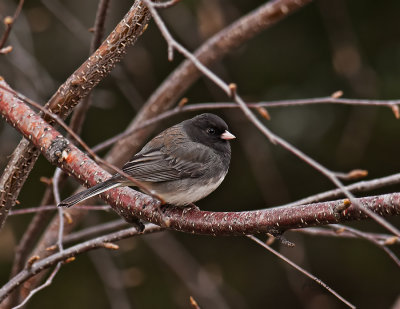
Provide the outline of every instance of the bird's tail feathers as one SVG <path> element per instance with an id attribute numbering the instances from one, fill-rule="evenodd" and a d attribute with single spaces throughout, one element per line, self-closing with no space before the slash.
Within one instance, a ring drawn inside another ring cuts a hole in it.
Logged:
<path id="1" fill-rule="evenodd" d="M 111 189 L 114 188 L 121 186 L 122 184 L 118 182 L 117 182 L 112 178 L 108 180 L 98 184 L 92 187 L 80 192 L 65 199 L 58 204 L 59 207 L 70 207 L 78 203 Z"/>

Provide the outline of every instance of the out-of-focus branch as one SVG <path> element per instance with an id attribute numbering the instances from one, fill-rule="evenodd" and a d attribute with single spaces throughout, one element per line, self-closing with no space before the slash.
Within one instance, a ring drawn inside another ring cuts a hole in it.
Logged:
<path id="1" fill-rule="evenodd" d="M 7 16 L 4 21 L 6 28 L 5 32 L 4 32 L 2 37 L 0 40 L 0 53 L 1 55 L 1 50 L 4 46 L 8 38 L 11 31 L 12 27 L 19 15 L 21 11 L 24 4 L 24 0 L 20 0 L 18 5 L 14 13 L 13 17 L 11 17 Z"/>
<path id="2" fill-rule="evenodd" d="M 91 42 L 90 51 L 90 55 L 100 46 L 104 33 L 106 16 L 110 0 L 100 0 L 98 6 L 95 21 L 93 37 Z M 76 108 L 71 118 L 71 123 L 70 125 L 73 131 L 79 134 L 82 129 L 83 124 L 86 117 L 87 112 L 91 104 L 91 98 L 92 96 L 90 92 Z"/>
<path id="3" fill-rule="evenodd" d="M 73 107 L 84 97 L 111 71 L 115 64 L 119 62 L 129 46 L 133 44 L 146 28 L 148 22 L 150 17 L 147 9 L 142 5 L 141 1 L 137 0 L 132 6 L 130 10 L 103 43 L 67 80 L 56 92 L 46 105 L 46 108 L 62 117 L 66 117 Z M 22 140 L 14 152 L 11 160 L 0 181 L 0 228 L 4 224 L 9 210 L 15 203 L 16 199 L 23 184 L 37 159 L 39 151 L 26 140 Z"/>
<path id="4" fill-rule="evenodd" d="M 247 237 L 255 242 L 259 245 L 266 249 L 300 272 L 324 288 L 349 307 L 355 309 L 356 307 L 340 295 L 321 280 L 304 269 L 278 252 L 259 239 L 252 235 L 247 235 Z"/>
<path id="5" fill-rule="evenodd" d="M 69 258 L 74 257 L 79 254 L 98 248 L 103 248 L 107 246 L 106 244 L 112 242 L 141 234 L 134 228 L 129 228 L 93 239 L 87 241 L 68 248 L 60 252 L 58 252 L 46 258 L 38 260 L 29 267 L 26 268 L 5 284 L 0 290 L 0 303 L 4 300 L 7 295 L 24 282 L 33 276 L 50 267 L 60 262 L 67 262 Z M 158 232 L 162 228 L 151 224 L 145 227 L 147 228 L 142 232 L 147 233 Z"/>

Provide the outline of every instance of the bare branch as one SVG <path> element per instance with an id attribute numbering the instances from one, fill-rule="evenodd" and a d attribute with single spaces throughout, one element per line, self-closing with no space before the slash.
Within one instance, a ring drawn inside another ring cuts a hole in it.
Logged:
<path id="1" fill-rule="evenodd" d="M 385 245 L 381 243 L 373 237 L 368 233 L 365 233 L 361 231 L 354 228 L 349 227 L 337 224 L 333 225 L 331 225 L 331 227 L 337 230 L 346 230 L 355 235 L 361 238 L 365 239 L 369 241 L 381 249 L 386 253 L 387 253 L 390 258 L 396 263 L 399 268 L 400 266 L 400 261 L 392 251 Z"/>
<path id="2" fill-rule="evenodd" d="M 146 8 L 141 5 L 141 1 L 137 0 L 122 20 L 94 54 L 87 59 L 68 79 L 57 91 L 49 101 L 45 107 L 62 118 L 66 117 L 73 107 L 84 97 L 111 71 L 115 64 L 119 62 L 129 46 L 133 44 L 136 40 L 144 31 L 147 25 L 150 16 Z M 0 180 L 0 228 L 2 227 L 6 219 L 9 209 L 13 206 L 23 184 L 37 159 L 39 153 L 37 149 L 30 144 L 29 141 L 23 140 L 14 152 L 12 158 Z"/>
<path id="3" fill-rule="evenodd" d="M 57 264 L 59 262 L 65 261 L 79 254 L 95 249 L 104 247 L 104 243 L 111 242 L 142 234 L 137 232 L 136 228 L 130 228 L 99 237 L 68 248 L 60 252 L 55 253 L 48 257 L 37 261 L 30 267 L 23 270 L 3 286 L 0 290 L 0 304 L 11 291 L 33 276 L 50 267 Z M 142 233 L 152 233 L 161 230 L 161 228 L 151 224 L 145 227 L 147 228 Z"/>
<path id="4" fill-rule="evenodd" d="M 55 276 L 58 272 L 61 267 L 61 262 L 58 262 L 56 266 L 48 278 L 43 284 L 36 288 L 32 289 L 27 297 L 18 305 L 12 308 L 12 309 L 16 309 L 21 308 L 26 304 L 27 304 L 30 299 L 37 293 L 50 285 L 51 285 L 53 280 Z"/>
<path id="5" fill-rule="evenodd" d="M 294 229 L 290 231 L 296 232 L 308 235 L 317 236 L 331 237 L 348 238 L 360 238 L 360 237 L 343 229 L 335 230 L 324 228 L 315 227 L 311 227 L 306 229 Z M 363 233 L 368 235 L 368 237 L 373 238 L 381 244 L 392 245 L 400 245 L 400 239 L 394 236 L 387 234 L 379 234 L 375 233 L 363 232 Z"/>
<path id="6" fill-rule="evenodd" d="M 4 46 L 6 42 L 11 31 L 12 27 L 19 15 L 21 11 L 24 4 L 24 0 L 19 0 L 19 3 L 14 13 L 13 17 L 7 16 L 4 21 L 5 26 L 6 24 L 6 29 L 1 39 L 0 40 L 0 48 L 1 50 Z"/>

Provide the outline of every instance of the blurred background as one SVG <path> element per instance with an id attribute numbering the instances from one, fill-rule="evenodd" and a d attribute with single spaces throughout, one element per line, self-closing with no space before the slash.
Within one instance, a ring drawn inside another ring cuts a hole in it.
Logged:
<path id="1" fill-rule="evenodd" d="M 189 296 L 193 295 L 203 308 L 343 308 L 342 304 L 329 293 L 248 239 L 240 237 L 205 237 L 173 232 L 134 238 L 119 242 L 121 249 L 115 252 L 100 250 L 78 256 L 75 262 L 63 267 L 52 285 L 33 297 L 28 308 L 189 308 Z M 249 102 L 320 97 L 328 96 L 340 89 L 346 98 L 400 99 L 400 46 L 399 1 L 345 0 L 313 2 L 251 40 L 214 65 L 212 69 L 227 82 L 235 82 L 242 97 Z M 263 121 L 274 132 L 330 169 L 343 172 L 358 168 L 369 170 L 369 179 L 398 173 L 400 169 L 399 122 L 389 108 L 318 104 L 307 106 L 270 108 L 271 121 Z M 72 72 L 88 57 L 91 35 L 88 29 L 93 26 L 98 1 L 56 0 L 26 1 L 7 43 L 13 46 L 13 53 L 0 56 L 0 74 L 16 90 L 43 105 Z M 238 138 L 232 143 L 233 153 L 230 171 L 225 181 L 216 192 L 198 203 L 201 210 L 232 211 L 257 209 L 276 206 L 332 188 L 332 184 L 318 172 L 286 151 L 273 145 L 246 120 L 239 110 L 217 110 Z M 349 301 L 361 308 L 393 308 L 396 301 L 399 309 L 399 270 L 383 251 L 366 241 L 318 237 L 289 232 L 286 237 L 296 244 L 295 248 L 284 248 L 275 242 L 274 247 L 324 281 Z M 176 52 L 174 62 L 167 61 L 167 46 L 154 23 L 150 22 L 147 30 L 112 73 L 93 91 L 93 103 L 84 126 L 82 137 L 91 147 L 123 131 L 154 90 L 183 59 Z M 194 51 L 202 42 L 240 17 L 261 5 L 265 1 L 243 0 L 182 0 L 179 4 L 162 12 L 162 16 L 175 38 Z M 2 286 L 8 280 L 15 247 L 32 216 L 11 216 L 0 234 L 0 281 Z M 21 192 L 18 208 L 33 207 L 40 202 L 45 185 L 38 179 L 53 176 L 54 167 L 41 157 Z M 201 78 L 185 94 L 190 103 L 229 101 L 222 91 L 205 78 Z M 0 124 L 0 170 L 4 169 L 10 155 L 22 136 L 3 120 Z M 111 1 L 107 20 L 106 35 L 110 32 L 131 6 L 132 0 Z M 118 218 L 114 213 L 90 214 L 81 226 Z M 0 18 L 13 14 L 18 1 L 2 0 L 0 4 Z M 154 134 L 171 125 L 194 115 L 186 113 L 161 122 Z M 374 223 L 366 221 L 348 224 L 365 231 L 385 232 Z M 71 178 L 61 196 L 66 197 L 78 184 Z M 397 185 L 364 194 L 369 195 L 400 190 Z M 103 272 L 117 275 L 104 283 Z M 399 227 L 399 217 L 388 220 Z M 399 256 L 400 248 L 392 248 Z"/>

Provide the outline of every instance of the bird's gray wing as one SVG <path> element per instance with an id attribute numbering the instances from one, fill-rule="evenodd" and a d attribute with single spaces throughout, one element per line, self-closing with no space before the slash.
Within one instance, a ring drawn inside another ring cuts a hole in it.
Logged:
<path id="1" fill-rule="evenodd" d="M 123 171 L 127 173 L 139 181 L 154 182 L 170 181 L 185 178 L 195 178 L 199 177 L 205 173 L 207 169 L 207 163 L 211 162 L 210 153 L 206 146 L 194 142 L 190 142 L 180 133 L 175 133 L 172 126 L 170 133 L 165 131 L 150 142 L 123 167 Z M 171 134 L 175 134 L 174 139 L 171 138 Z"/>

